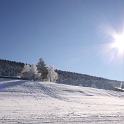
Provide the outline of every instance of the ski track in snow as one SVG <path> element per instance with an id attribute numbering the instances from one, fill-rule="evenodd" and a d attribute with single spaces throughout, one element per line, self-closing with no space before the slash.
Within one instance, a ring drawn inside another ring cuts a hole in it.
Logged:
<path id="1" fill-rule="evenodd" d="M 124 92 L 119 92 L 107 90 L 98 89 L 86 87 L 75 86 L 71 86 L 62 84 L 58 84 L 46 82 L 37 82 L 20 80 L 4 79 L 0 78 L 0 124 L 124 124 Z"/>

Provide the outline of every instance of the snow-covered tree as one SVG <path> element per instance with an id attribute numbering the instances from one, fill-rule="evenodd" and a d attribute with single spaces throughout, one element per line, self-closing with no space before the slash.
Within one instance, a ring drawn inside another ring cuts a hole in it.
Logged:
<path id="1" fill-rule="evenodd" d="M 120 86 L 121 87 L 119 88 L 124 89 L 124 85 L 121 81 Z"/>
<path id="2" fill-rule="evenodd" d="M 52 82 L 56 82 L 57 78 L 58 80 L 58 74 L 54 71 L 54 69 L 55 71 L 54 66 L 50 66 L 49 68 L 48 66 L 48 74 L 47 75 L 48 81 Z"/>
<path id="3" fill-rule="evenodd" d="M 23 68 L 21 73 L 21 77 L 26 79 L 30 79 L 30 65 L 27 64 L 23 66 L 25 67 Z"/>
<path id="4" fill-rule="evenodd" d="M 37 70 L 37 68 L 35 64 L 30 65 L 32 66 L 28 65 L 25 65 L 21 73 L 21 77 L 23 78 L 36 80 L 39 79 L 40 75 Z"/>
<path id="5" fill-rule="evenodd" d="M 91 86 L 91 87 L 96 88 L 98 87 L 96 86 L 94 82 Z"/>
<path id="6" fill-rule="evenodd" d="M 38 73 L 42 74 L 41 75 L 41 79 L 47 79 L 47 77 L 48 71 L 45 63 L 43 59 L 41 58 L 40 57 L 39 61 L 36 66 L 37 66 Z"/>
<path id="7" fill-rule="evenodd" d="M 30 72 L 29 72 L 30 74 L 30 78 L 36 80 L 40 75 L 38 73 L 37 68 L 35 64 L 32 64 L 30 68 Z"/>

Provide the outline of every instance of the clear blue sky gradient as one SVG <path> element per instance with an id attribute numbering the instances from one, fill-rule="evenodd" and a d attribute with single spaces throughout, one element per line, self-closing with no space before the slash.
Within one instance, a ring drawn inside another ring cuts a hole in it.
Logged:
<path id="1" fill-rule="evenodd" d="M 110 79 L 119 80 L 124 80 L 124 67 L 123 54 L 121 57 L 116 54 L 115 50 L 110 49 L 108 44 L 113 42 L 114 40 L 109 33 L 113 31 L 119 34 L 119 33 L 123 32 L 124 26 L 124 0 L 0 0 L 0 58 L 19 62 L 30 63 L 37 63 L 39 60 L 39 58 L 43 58 L 47 65 L 54 65 L 56 69 L 81 73 Z"/>

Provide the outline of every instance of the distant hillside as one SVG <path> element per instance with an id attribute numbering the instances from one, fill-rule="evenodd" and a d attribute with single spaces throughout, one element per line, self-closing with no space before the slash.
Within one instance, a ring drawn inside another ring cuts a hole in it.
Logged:
<path id="1" fill-rule="evenodd" d="M 5 60 L 0 59 L 0 75 L 3 76 L 15 76 L 19 75 L 22 70 L 23 66 L 24 68 L 24 63 L 18 62 L 13 61 Z"/>
<path id="2" fill-rule="evenodd" d="M 111 80 L 99 77 L 92 76 L 84 74 L 80 74 L 72 72 L 69 72 L 58 70 L 55 71 L 58 73 L 59 77 L 57 81 L 57 83 L 62 84 L 74 85 L 77 86 L 90 87 L 102 89 L 106 89 L 106 90 L 110 89 L 114 87 L 119 87 L 121 82 L 119 81 Z M 0 75 L 3 76 L 18 76 L 21 72 L 24 66 L 24 63 L 12 61 L 6 60 L 1 60 L 0 58 Z"/>
<path id="3" fill-rule="evenodd" d="M 58 70 L 55 71 L 59 74 L 59 80 L 58 78 L 57 83 L 64 84 L 73 85 L 87 87 L 91 87 L 101 89 L 106 89 L 106 90 L 110 89 L 114 87 L 119 87 L 121 82 L 119 81 L 106 79 L 104 78 L 92 76 L 84 74 L 80 74 L 72 72 L 69 72 Z"/>

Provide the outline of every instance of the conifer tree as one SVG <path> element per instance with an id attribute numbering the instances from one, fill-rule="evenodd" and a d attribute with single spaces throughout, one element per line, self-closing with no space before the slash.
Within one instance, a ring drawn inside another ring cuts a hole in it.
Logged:
<path id="1" fill-rule="evenodd" d="M 41 58 L 40 57 L 39 61 L 36 66 L 37 66 L 38 73 L 42 74 L 41 75 L 41 79 L 47 79 L 47 77 L 48 71 L 45 63 L 43 59 Z"/>

